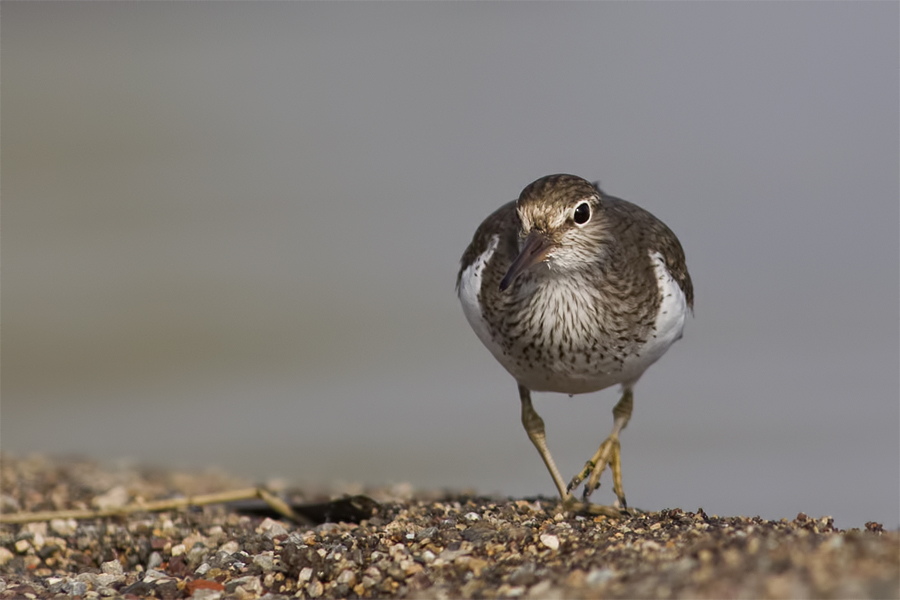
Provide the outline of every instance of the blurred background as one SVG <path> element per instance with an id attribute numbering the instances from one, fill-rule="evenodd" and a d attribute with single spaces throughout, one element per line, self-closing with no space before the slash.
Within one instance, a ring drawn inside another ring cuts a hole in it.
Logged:
<path id="1" fill-rule="evenodd" d="M 554 496 L 552 482 L 521 426 L 515 384 L 470 331 L 454 294 L 458 260 L 482 219 L 540 175 L 568 171 L 601 182 L 604 190 L 650 209 L 676 232 L 685 248 L 696 291 L 696 312 L 681 340 L 637 385 L 634 416 L 622 439 L 625 488 L 633 505 L 770 518 L 833 515 L 839 527 L 860 527 L 869 520 L 900 526 L 900 386 L 898 370 L 900 52 L 897 3 L 4 3 L 2 6 L 2 451 L 74 454 L 194 469 L 218 467 L 262 481 L 275 475 L 302 484 L 410 482 L 418 488 L 473 488 L 484 493 Z M 551 449 L 566 476 L 576 473 L 609 432 L 618 389 L 584 396 L 536 395 Z M 595 500 L 612 502 L 608 473 Z"/>

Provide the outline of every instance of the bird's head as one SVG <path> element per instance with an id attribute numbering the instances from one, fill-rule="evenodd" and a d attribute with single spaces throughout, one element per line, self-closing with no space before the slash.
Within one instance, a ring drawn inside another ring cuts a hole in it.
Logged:
<path id="1" fill-rule="evenodd" d="M 544 263 L 553 270 L 565 271 L 576 270 L 596 260 L 602 244 L 604 226 L 601 219 L 597 218 L 600 206 L 601 193 L 595 185 L 575 175 L 560 174 L 543 177 L 530 184 L 522 191 L 516 206 L 519 221 L 519 253 L 500 283 L 500 290 L 506 290 L 519 275 L 535 265 Z"/>

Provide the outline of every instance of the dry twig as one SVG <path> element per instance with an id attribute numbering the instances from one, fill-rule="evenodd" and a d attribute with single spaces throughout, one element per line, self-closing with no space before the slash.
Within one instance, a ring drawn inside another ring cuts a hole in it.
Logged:
<path id="1" fill-rule="evenodd" d="M 239 501 L 259 498 L 266 502 L 275 512 L 296 522 L 306 522 L 305 518 L 295 513 L 287 503 L 262 488 L 247 488 L 223 492 L 157 501 L 133 503 L 113 508 L 26 512 L 0 514 L 0 523 L 9 524 L 16 524 L 57 519 L 93 519 L 118 516 L 139 512 L 157 512 L 173 510 L 187 507 Z"/>

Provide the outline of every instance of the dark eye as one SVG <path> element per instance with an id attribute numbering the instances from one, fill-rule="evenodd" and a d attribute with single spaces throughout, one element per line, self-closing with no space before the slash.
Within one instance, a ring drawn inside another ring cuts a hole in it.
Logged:
<path id="1" fill-rule="evenodd" d="M 586 202 L 581 202 L 576 208 L 573 215 L 573 218 L 576 224 L 581 225 L 587 223 L 591 216 L 591 212 L 590 205 Z"/>

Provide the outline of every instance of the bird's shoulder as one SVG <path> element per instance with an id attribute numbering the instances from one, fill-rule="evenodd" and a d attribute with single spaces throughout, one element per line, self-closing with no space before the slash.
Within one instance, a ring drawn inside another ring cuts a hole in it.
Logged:
<path id="1" fill-rule="evenodd" d="M 458 290 L 464 271 L 488 250 L 495 235 L 498 239 L 496 253 L 514 255 L 517 247 L 517 232 L 520 221 L 516 209 L 516 201 L 510 201 L 499 208 L 486 218 L 477 229 L 470 244 L 465 251 L 461 259 L 456 285 Z"/>
<path id="2" fill-rule="evenodd" d="M 601 193 L 601 200 L 604 215 L 610 227 L 616 230 L 616 238 L 621 242 L 622 246 L 632 252 L 638 252 L 645 256 L 649 252 L 660 253 L 668 271 L 684 293 L 688 306 L 693 308 L 693 286 L 686 262 L 685 254 L 680 242 L 672 230 L 653 214 L 637 205 L 626 200 Z"/>

